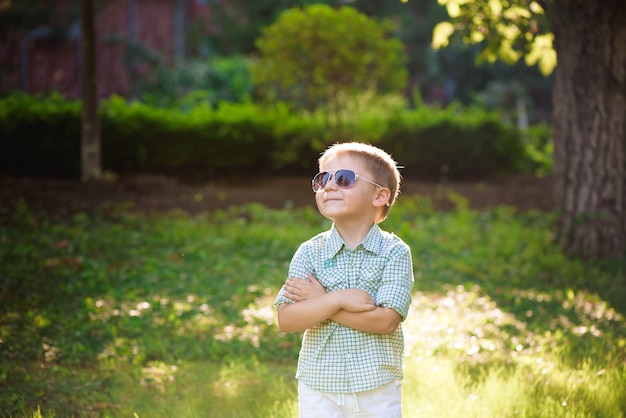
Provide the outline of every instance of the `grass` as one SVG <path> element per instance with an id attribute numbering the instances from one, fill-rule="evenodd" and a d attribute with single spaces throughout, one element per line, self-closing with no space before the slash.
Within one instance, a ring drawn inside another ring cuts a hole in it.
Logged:
<path id="1" fill-rule="evenodd" d="M 167 214 L 141 215 L 120 212 L 55 219 L 36 214 L 17 201 L 15 211 L 0 221 L 0 417 L 171 417 L 293 417 L 298 409 L 294 372 L 301 335 L 279 333 L 274 321 L 273 300 L 285 277 L 289 260 L 299 243 L 330 225 L 312 209 L 270 210 L 255 204 L 193 217 L 176 211 Z M 436 213 L 426 199 L 403 197 L 383 226 L 403 238 L 412 248 L 416 281 L 413 302 L 405 327 L 407 355 L 405 364 L 404 407 L 406 417 L 624 417 L 626 410 L 626 280 L 624 261 L 586 264 L 562 255 L 552 242 L 550 213 L 518 213 L 506 207 L 480 212 L 469 210 L 460 197 L 455 212 Z"/>

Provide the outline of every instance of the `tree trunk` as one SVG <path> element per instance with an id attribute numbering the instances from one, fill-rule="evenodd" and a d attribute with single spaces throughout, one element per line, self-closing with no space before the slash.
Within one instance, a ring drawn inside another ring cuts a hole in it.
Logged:
<path id="1" fill-rule="evenodd" d="M 81 57 L 82 121 L 81 148 L 81 181 L 98 180 L 102 177 L 100 127 L 98 111 L 98 87 L 96 65 L 96 45 L 93 0 L 81 0 Z"/>
<path id="2" fill-rule="evenodd" d="M 626 256 L 626 0 L 599 0 L 589 1 L 555 0 L 554 30 L 558 64 L 555 75 L 554 100 L 554 133 L 555 153 L 554 157 L 555 199 L 559 209 L 558 236 L 560 243 L 566 252 L 586 258 L 618 258 Z"/>
<path id="3" fill-rule="evenodd" d="M 184 0 L 175 0 L 173 14 L 173 49 L 175 61 L 177 65 L 183 62 L 186 56 L 186 47 L 185 43 L 186 37 L 187 15 L 187 2 Z"/>

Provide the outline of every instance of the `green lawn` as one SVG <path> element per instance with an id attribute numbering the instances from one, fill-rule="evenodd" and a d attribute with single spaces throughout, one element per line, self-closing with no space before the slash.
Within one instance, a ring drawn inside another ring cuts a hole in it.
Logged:
<path id="1" fill-rule="evenodd" d="M 288 263 L 299 243 L 330 225 L 314 209 L 270 210 L 256 204 L 192 217 L 181 212 L 147 216 L 123 212 L 53 219 L 35 214 L 18 202 L 15 214 L 0 220 L 0 417 L 95 417 L 294 417 L 298 408 L 294 372 L 301 335 L 280 333 L 274 321 L 273 300 L 286 275 Z M 564 257 L 554 245 L 550 227 L 553 215 L 537 213 L 516 213 L 511 207 L 472 212 L 459 197 L 456 211 L 438 214 L 425 199 L 403 196 L 383 226 L 403 238 L 412 247 L 416 282 L 412 310 L 404 325 L 407 351 L 404 387 L 405 417 L 625 417 L 626 407 L 626 262 L 584 263 Z"/>

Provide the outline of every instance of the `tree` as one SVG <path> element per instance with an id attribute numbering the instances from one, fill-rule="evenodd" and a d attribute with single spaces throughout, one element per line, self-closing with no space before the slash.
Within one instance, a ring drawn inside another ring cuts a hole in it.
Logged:
<path id="1" fill-rule="evenodd" d="M 80 0 L 81 47 L 80 51 L 81 87 L 83 107 L 82 116 L 81 157 L 81 180 L 86 181 L 100 178 L 102 174 L 100 130 L 98 111 L 97 75 L 96 70 L 96 49 L 94 0 Z M 70 3 L 69 8 L 34 0 L 24 0 L 19 2 L 6 2 L 0 5 L 0 38 L 19 42 L 30 37 L 40 36 L 44 38 L 66 38 L 71 27 L 79 15 L 74 7 L 74 2 Z M 6 68 L 0 63 L 0 80 Z"/>
<path id="2" fill-rule="evenodd" d="M 301 9 L 295 8 L 283 12 L 275 23 L 265 29 L 257 44 L 260 56 L 251 69 L 252 80 L 264 97 L 287 101 L 297 108 L 312 111 L 325 108 L 327 117 L 334 114 L 337 125 L 345 105 L 356 96 L 374 92 L 378 94 L 402 92 L 407 82 L 403 46 L 399 40 L 389 35 L 393 28 L 390 21 L 379 21 L 372 19 L 352 8 L 346 6 L 336 9 L 326 5 L 316 4 Z"/>
<path id="3" fill-rule="evenodd" d="M 102 176 L 100 127 L 98 109 L 98 87 L 96 65 L 96 40 L 95 33 L 93 0 L 81 0 L 81 65 L 82 123 L 81 146 L 81 180 L 85 182 L 91 180 L 99 180 Z"/>
<path id="4" fill-rule="evenodd" d="M 508 0 L 437 0 L 446 7 L 451 20 L 437 26 L 433 33 L 433 46 L 439 47 L 445 46 L 450 36 L 461 33 L 466 43 L 480 43 L 483 48 L 481 58 L 492 61 L 499 58 L 512 63 L 524 57 L 527 64 L 537 63 L 545 74 L 555 71 L 553 130 L 554 138 L 554 197 L 558 212 L 557 233 L 559 242 L 566 252 L 586 258 L 621 258 L 626 256 L 626 3 L 622 0 Z"/>

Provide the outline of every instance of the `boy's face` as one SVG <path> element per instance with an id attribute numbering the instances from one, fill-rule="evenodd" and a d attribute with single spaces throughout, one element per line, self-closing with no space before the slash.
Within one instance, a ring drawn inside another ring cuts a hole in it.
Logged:
<path id="1" fill-rule="evenodd" d="M 345 189 L 338 187 L 334 178 L 316 192 L 316 203 L 321 214 L 337 224 L 373 223 L 382 209 L 379 197 L 380 188 L 360 178 L 357 179 L 353 187 Z M 320 171 L 333 173 L 340 169 L 348 169 L 353 171 L 359 176 L 376 181 L 362 160 L 349 155 L 338 155 L 330 158 L 320 165 Z"/>

